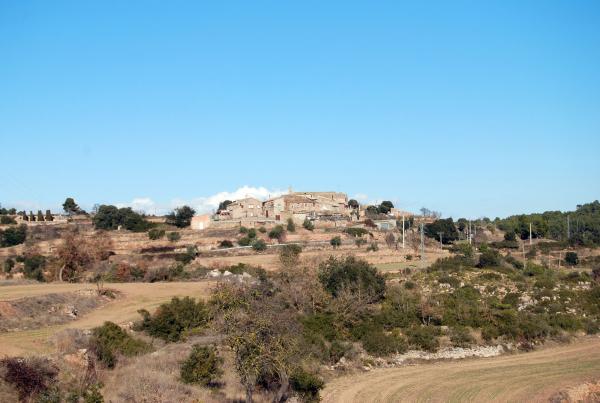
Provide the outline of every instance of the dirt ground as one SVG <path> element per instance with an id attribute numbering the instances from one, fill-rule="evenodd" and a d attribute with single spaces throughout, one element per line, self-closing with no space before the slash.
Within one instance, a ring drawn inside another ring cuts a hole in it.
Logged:
<path id="1" fill-rule="evenodd" d="M 112 321 L 121 324 L 139 319 L 138 310 L 143 308 L 151 311 L 174 296 L 188 296 L 206 298 L 209 294 L 210 290 L 214 283 L 207 281 L 200 282 L 141 283 L 110 284 L 106 286 L 121 292 L 120 297 L 93 311 L 75 320 L 65 324 L 45 327 L 40 329 L 0 333 L 0 356 L 46 353 L 52 350 L 48 340 L 55 333 L 66 328 L 90 329 L 99 325 L 106 321 Z M 52 283 L 50 284 L 36 284 L 9 286 L 0 287 L 0 301 L 6 301 L 25 297 L 64 292 L 73 292 L 81 290 L 94 289 L 94 284 L 80 284 Z"/>
<path id="2" fill-rule="evenodd" d="M 565 388 L 600 379 L 600 336 L 575 342 L 572 344 L 546 348 L 534 352 L 483 359 L 476 359 L 465 361 L 441 362 L 400 368 L 376 370 L 366 373 L 339 378 L 328 383 L 322 395 L 324 402 L 390 402 L 394 401 L 429 402 L 455 401 L 504 402 L 536 402 L 547 401 Z"/>

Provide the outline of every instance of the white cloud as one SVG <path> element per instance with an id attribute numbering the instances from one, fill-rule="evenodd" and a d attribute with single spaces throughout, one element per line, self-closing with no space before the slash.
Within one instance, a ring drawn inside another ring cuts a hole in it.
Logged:
<path id="1" fill-rule="evenodd" d="M 184 205 L 188 205 L 194 208 L 197 213 L 207 213 L 217 209 L 220 202 L 227 200 L 235 200 L 247 197 L 254 197 L 261 200 L 265 200 L 270 197 L 275 197 L 287 193 L 287 191 L 277 190 L 270 190 L 264 187 L 254 187 L 246 185 L 231 192 L 227 191 L 223 191 L 209 196 L 202 196 L 187 200 L 185 199 L 173 199 L 169 204 L 160 204 L 155 202 L 151 199 L 146 197 L 135 198 L 131 202 L 117 204 L 118 207 L 130 207 L 137 211 L 142 211 L 148 214 L 164 214 L 177 207 Z"/>

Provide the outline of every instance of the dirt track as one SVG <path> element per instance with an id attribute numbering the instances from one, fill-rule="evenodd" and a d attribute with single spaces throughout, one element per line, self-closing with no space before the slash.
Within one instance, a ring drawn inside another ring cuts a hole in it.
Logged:
<path id="1" fill-rule="evenodd" d="M 151 311 L 159 305 L 175 296 L 207 297 L 213 283 L 206 281 L 201 282 L 142 283 L 107 284 L 106 287 L 120 291 L 122 295 L 115 300 L 97 309 L 86 315 L 64 325 L 50 326 L 39 329 L 4 333 L 0 333 L 0 356 L 41 353 L 50 351 L 48 339 L 55 333 L 66 328 L 73 328 L 88 329 L 100 325 L 105 321 L 112 321 L 116 323 L 124 323 L 139 319 L 138 310 L 143 308 Z M 84 289 L 94 289 L 95 285 L 87 284 L 80 284 L 52 283 L 15 286 L 6 286 L 0 287 L 0 301 L 10 300 L 28 296 L 65 292 L 71 292 Z"/>
<path id="2" fill-rule="evenodd" d="M 569 345 L 543 349 L 535 352 L 484 359 L 464 361 L 444 362 L 392 369 L 375 370 L 368 373 L 343 377 L 328 383 L 322 395 L 324 402 L 395 402 L 400 401 L 433 402 L 490 402 L 536 402 L 546 401 L 556 393 L 568 387 L 590 380 L 600 380 L 600 337 L 579 341 Z"/>

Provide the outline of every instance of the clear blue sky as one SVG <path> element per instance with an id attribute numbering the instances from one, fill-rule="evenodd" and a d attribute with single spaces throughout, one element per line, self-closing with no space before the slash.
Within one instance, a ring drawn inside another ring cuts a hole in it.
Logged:
<path id="1" fill-rule="evenodd" d="M 126 203 L 142 198 L 155 207 L 190 201 L 199 204 L 219 192 L 232 192 L 245 185 L 270 189 L 337 190 L 375 200 L 390 199 L 406 209 L 417 211 L 422 206 L 453 216 L 492 216 L 552 209 L 571 209 L 577 204 L 600 198 L 600 1 L 442 1 L 438 2 L 266 1 L 185 2 L 179 1 L 0 1 L 0 204 L 57 209 L 66 196 L 73 196 L 84 208 L 96 203 Z"/>

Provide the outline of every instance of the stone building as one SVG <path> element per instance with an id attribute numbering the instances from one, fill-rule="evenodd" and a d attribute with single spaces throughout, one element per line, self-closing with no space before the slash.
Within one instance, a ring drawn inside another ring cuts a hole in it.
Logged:
<path id="1" fill-rule="evenodd" d="M 231 219 L 237 219 L 253 217 L 264 217 L 263 208 L 263 202 L 257 198 L 248 197 L 243 199 L 237 200 L 233 202 L 226 207 L 225 214 Z"/>

